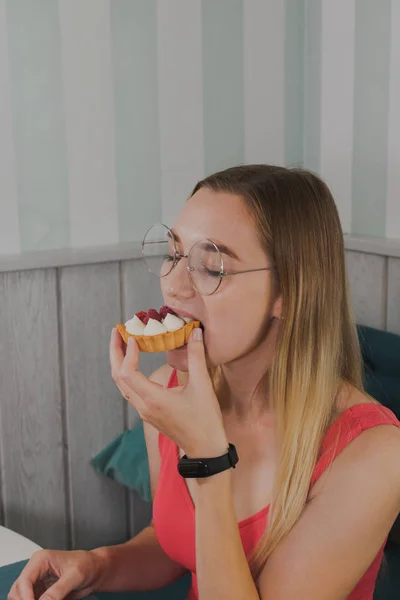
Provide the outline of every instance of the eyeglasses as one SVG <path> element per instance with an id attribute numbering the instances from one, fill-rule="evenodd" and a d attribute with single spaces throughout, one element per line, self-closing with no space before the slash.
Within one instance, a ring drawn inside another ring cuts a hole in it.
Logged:
<path id="1" fill-rule="evenodd" d="M 142 254 L 148 269 L 152 274 L 162 278 L 166 277 L 178 263 L 183 258 L 187 259 L 186 269 L 194 289 L 203 296 L 211 295 L 218 290 L 223 280 L 227 276 L 260 271 L 274 270 L 275 266 L 263 268 L 228 272 L 224 270 L 224 264 L 221 249 L 212 241 L 207 239 L 196 242 L 186 255 L 178 252 L 176 246 L 176 239 L 172 231 L 166 225 L 158 224 L 151 227 L 146 233 L 142 242 Z"/>

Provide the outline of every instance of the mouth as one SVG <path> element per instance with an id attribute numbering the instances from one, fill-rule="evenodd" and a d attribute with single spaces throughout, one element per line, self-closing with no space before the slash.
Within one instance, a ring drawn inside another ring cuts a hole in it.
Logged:
<path id="1" fill-rule="evenodd" d="M 187 312 L 180 309 L 174 308 L 173 306 L 169 306 L 170 309 L 174 311 L 174 313 L 178 316 L 189 318 L 195 321 L 196 320 L 201 320 L 196 317 L 196 316 L 192 314 Z"/>

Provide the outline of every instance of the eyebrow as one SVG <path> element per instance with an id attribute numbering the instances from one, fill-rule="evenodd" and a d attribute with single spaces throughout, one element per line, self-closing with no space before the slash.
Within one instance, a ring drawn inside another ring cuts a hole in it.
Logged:
<path id="1" fill-rule="evenodd" d="M 225 245 L 214 240 L 209 240 L 212 241 L 217 246 L 221 253 L 231 257 L 232 258 L 236 260 L 240 260 L 236 253 L 231 249 Z M 172 232 L 175 238 L 178 243 L 182 243 L 180 238 L 179 236 L 174 229 L 171 229 Z"/>

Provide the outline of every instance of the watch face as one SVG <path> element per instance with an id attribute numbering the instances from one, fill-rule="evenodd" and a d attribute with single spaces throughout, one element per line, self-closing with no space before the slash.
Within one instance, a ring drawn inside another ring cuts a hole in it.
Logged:
<path id="1" fill-rule="evenodd" d="M 192 477 L 192 478 L 199 477 L 205 477 L 209 475 L 210 471 L 209 466 L 205 463 L 201 461 L 197 460 L 185 459 L 180 461 L 178 465 L 178 471 L 182 476 L 187 478 Z"/>

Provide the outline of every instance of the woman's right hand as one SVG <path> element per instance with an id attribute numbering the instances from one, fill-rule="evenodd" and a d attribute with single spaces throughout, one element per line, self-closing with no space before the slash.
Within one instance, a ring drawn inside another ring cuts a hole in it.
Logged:
<path id="1" fill-rule="evenodd" d="M 10 590 L 7 600 L 62 600 L 68 595 L 71 600 L 79 600 L 89 595 L 97 589 L 106 569 L 106 561 L 99 554 L 89 551 L 71 551 L 41 550 L 34 553 L 31 558 Z"/>

